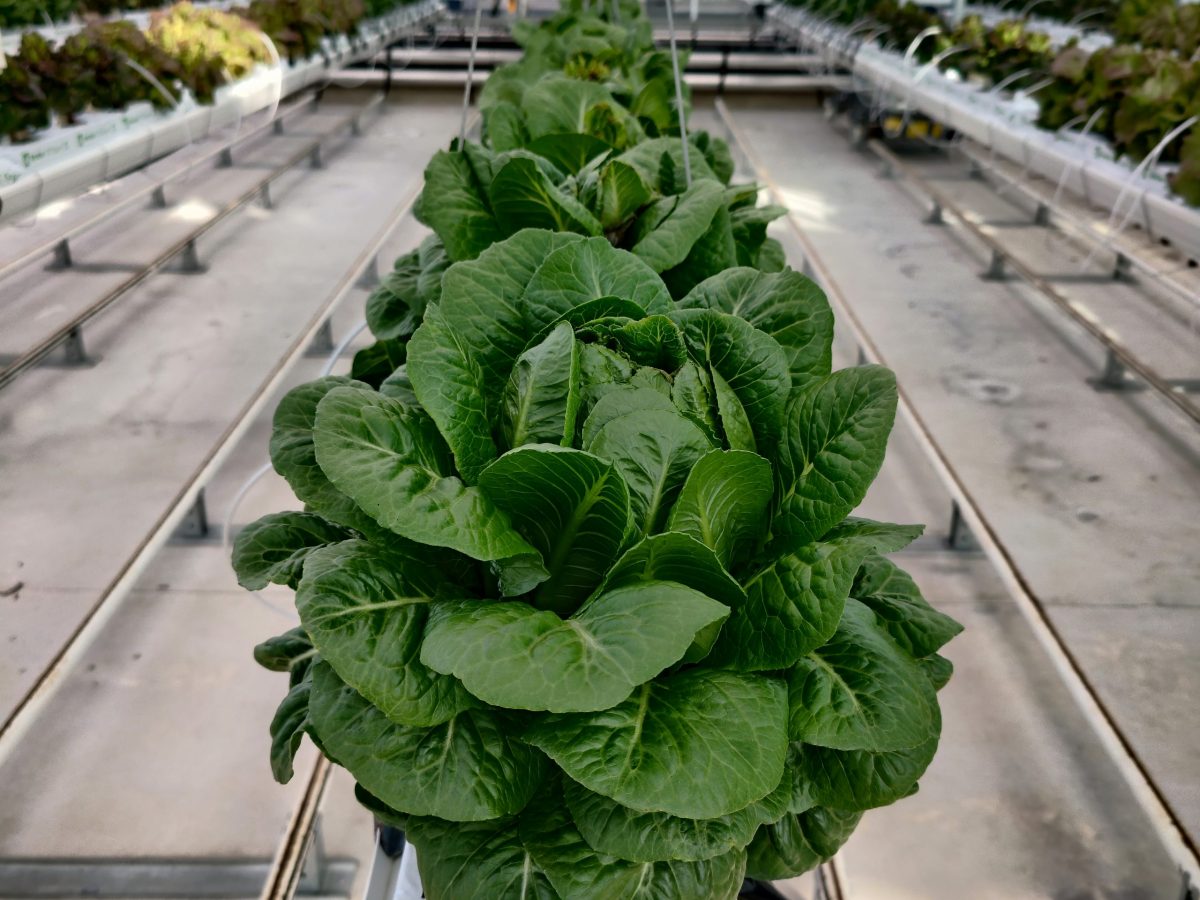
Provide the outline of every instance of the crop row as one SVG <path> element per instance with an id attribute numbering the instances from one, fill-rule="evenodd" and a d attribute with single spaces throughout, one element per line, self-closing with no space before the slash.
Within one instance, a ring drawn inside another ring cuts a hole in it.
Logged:
<path id="1" fill-rule="evenodd" d="M 796 3 L 848 24 L 873 22 L 886 31 L 880 37 L 901 53 L 927 29 L 938 28 L 940 33 L 920 41 L 913 56 L 926 63 L 937 58 L 940 70 L 987 85 L 1038 86 L 1032 95 L 1039 107 L 1037 125 L 1050 130 L 1085 127 L 1108 141 L 1117 155 L 1141 162 L 1161 141 L 1200 111 L 1200 4 L 1136 0 L 1092 7 L 1119 42 L 1091 52 L 1074 40 L 1057 49 L 1049 37 L 1023 19 L 1003 20 L 988 27 L 978 15 L 967 16 L 952 27 L 922 7 L 889 0 L 855 5 L 836 0 Z M 1200 128 L 1192 127 L 1189 134 L 1178 136 L 1164 147 L 1158 160 L 1178 168 L 1167 177 L 1170 188 L 1191 205 L 1200 205 Z M 1075 9 L 1067 3 L 1059 10 L 1064 17 Z"/>
<path id="2" fill-rule="evenodd" d="M 379 15 L 400 3 L 382 0 L 260 0 L 251 0 L 248 6 L 225 11 L 183 2 L 153 14 L 145 31 L 128 20 L 91 21 L 56 47 L 36 31 L 23 34 L 19 51 L 9 56 L 0 74 L 0 133 L 14 142 L 29 140 L 51 124 L 71 125 L 87 110 L 122 110 L 134 102 L 147 101 L 161 109 L 175 105 L 186 89 L 199 103 L 211 103 L 218 87 L 246 76 L 256 65 L 272 63 L 278 57 L 293 63 L 318 53 L 322 38 L 354 34 L 363 17 Z"/>
<path id="3" fill-rule="evenodd" d="M 880 468 L 898 400 L 894 375 L 878 365 L 832 371 L 833 314 L 819 286 L 790 268 L 766 227 L 785 210 L 757 205 L 758 187 L 735 183 L 729 147 L 704 131 L 683 136 L 689 105 L 636 2 L 571 5 L 543 24 L 515 26 L 524 58 L 493 73 L 481 94 L 482 141 L 455 142 L 430 161 L 415 214 L 433 233 L 403 257 L 366 303 L 375 343 L 355 356 L 350 376 L 329 376 L 291 390 L 277 407 L 270 447 L 273 466 L 290 484 L 304 511 L 270 514 L 239 532 L 233 566 L 245 588 L 293 587 L 301 625 L 257 647 L 258 661 L 289 676 L 289 690 L 271 724 L 273 774 L 287 782 L 303 736 L 356 778 L 358 797 L 380 820 L 406 829 L 429 900 L 477 898 L 724 900 L 738 896 L 744 877 L 783 879 L 815 867 L 848 840 L 864 811 L 910 796 L 936 751 L 941 723 L 936 693 L 952 670 L 938 650 L 959 631 L 885 555 L 910 543 L 923 529 L 850 517 Z"/>

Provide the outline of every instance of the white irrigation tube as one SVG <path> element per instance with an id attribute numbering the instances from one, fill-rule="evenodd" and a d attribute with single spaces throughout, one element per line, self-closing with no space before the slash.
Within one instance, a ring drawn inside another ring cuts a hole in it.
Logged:
<path id="1" fill-rule="evenodd" d="M 899 393 L 898 415 L 906 424 L 984 553 L 1068 691 L 1141 808 L 1164 849 L 1191 884 L 1200 884 L 1200 860 L 1156 784 L 1152 781 L 1133 748 L 1118 729 L 1081 669 L 1040 605 L 1017 565 L 957 474 L 901 386 Z M 804 271 L 824 288 L 833 306 L 842 313 L 865 360 L 886 365 L 886 360 L 857 317 L 790 209 L 785 218 L 804 254 Z M 756 180 L 765 186 L 775 202 L 788 207 L 780 190 L 740 133 L 721 97 L 715 101 L 716 111 L 756 175 Z"/>
<path id="2" fill-rule="evenodd" d="M 465 145 L 466 139 L 468 113 L 470 104 L 474 70 L 482 10 L 482 0 L 476 0 L 474 26 L 471 43 L 467 74 L 464 89 L 460 130 L 459 147 L 460 153 Z"/>
<path id="3" fill-rule="evenodd" d="M 228 557 L 231 553 L 233 523 L 238 509 L 248 493 L 272 468 L 272 464 L 269 460 L 248 477 L 238 489 L 228 507 L 223 522 L 222 533 L 222 547 L 224 555 Z M 350 344 L 368 325 L 364 319 L 344 337 L 331 353 L 320 373 L 320 378 L 330 375 L 337 362 Z M 295 619 L 295 609 L 283 610 L 266 600 L 259 591 L 249 591 L 252 597 L 271 611 L 290 619 Z"/>
<path id="4" fill-rule="evenodd" d="M 681 135 L 682 156 L 684 167 L 686 187 L 690 188 L 692 183 L 689 146 L 686 120 L 687 116 L 683 99 L 682 82 L 679 64 L 673 13 L 673 0 L 666 0 L 666 6 L 669 34 L 670 51 L 672 59 L 675 87 L 676 103 Z"/>
<path id="5" fill-rule="evenodd" d="M 1081 156 L 1065 164 L 1058 180 L 1051 202 L 1051 207 L 1058 207 L 1064 190 L 1072 172 L 1083 173 L 1087 161 Z M 1085 137 L 1089 134 L 1103 112 L 1104 108 L 1100 107 L 1088 118 L 1084 127 L 1080 133 L 1080 137 Z M 1076 120 L 1072 120 L 1061 127 L 1060 132 L 1067 131 Z"/>
<path id="6" fill-rule="evenodd" d="M 942 31 L 941 26 L 930 26 L 921 31 L 910 43 L 906 49 L 903 56 L 903 61 L 907 63 L 911 62 L 917 48 L 926 37 L 934 36 Z"/>
<path id="7" fill-rule="evenodd" d="M 1115 231 L 1112 230 L 1117 220 L 1122 202 L 1137 181 L 1147 169 L 1155 164 L 1167 145 L 1200 121 L 1200 115 L 1193 115 L 1168 133 L 1142 161 L 1132 170 L 1113 205 L 1107 228 L 1110 233 L 1109 243 L 1110 247 L 1129 224 L 1137 205 L 1137 199 L 1145 194 L 1145 189 L 1133 199 Z M 1080 270 L 1085 271 L 1091 264 L 1101 246 L 1096 246 L 1080 266 Z"/>

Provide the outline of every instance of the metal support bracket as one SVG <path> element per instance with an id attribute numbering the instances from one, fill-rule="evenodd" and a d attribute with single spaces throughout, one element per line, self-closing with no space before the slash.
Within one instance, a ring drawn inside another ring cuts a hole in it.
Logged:
<path id="1" fill-rule="evenodd" d="M 208 518 L 204 488 L 201 488 L 191 506 L 176 530 L 175 537 L 187 540 L 194 540 L 208 537 L 212 531 Z"/>
<path id="2" fill-rule="evenodd" d="M 1103 372 L 1097 381 L 1099 386 L 1110 390 L 1121 390 L 1127 388 L 1130 384 L 1127 374 L 1127 369 L 1112 350 L 1107 350 Z"/>
<path id="3" fill-rule="evenodd" d="M 957 501 L 952 501 L 950 522 L 947 543 L 950 549 L 962 552 L 976 552 L 980 550 L 980 546 L 963 517 Z"/>
<path id="4" fill-rule="evenodd" d="M 305 356 L 324 358 L 334 351 L 336 345 L 334 340 L 331 319 L 326 318 L 321 324 L 305 352 Z"/>
<path id="5" fill-rule="evenodd" d="M 1181 884 L 1181 891 L 1179 900 L 1200 900 L 1200 890 L 1193 883 L 1188 873 L 1180 868 Z"/>
<path id="6" fill-rule="evenodd" d="M 282 135 L 285 133 L 284 122 L 283 118 L 276 117 L 273 121 L 273 134 L 278 135 Z"/>
<path id="7" fill-rule="evenodd" d="M 1132 262 L 1129 257 L 1122 253 L 1117 253 L 1115 258 L 1112 276 L 1114 280 L 1132 280 Z"/>
<path id="8" fill-rule="evenodd" d="M 318 169 L 323 168 L 323 162 L 322 158 L 321 145 L 318 143 L 313 146 L 309 155 L 311 168 Z"/>
<path id="9" fill-rule="evenodd" d="M 152 193 L 151 200 L 151 204 L 152 208 L 166 208 L 168 204 L 165 192 L 165 185 L 159 184 Z"/>
<path id="10" fill-rule="evenodd" d="M 217 167 L 220 168 L 232 167 L 234 163 L 233 158 L 232 147 L 227 146 L 222 149 L 218 157 L 217 163 Z"/>
<path id="11" fill-rule="evenodd" d="M 73 265 L 73 261 L 68 238 L 64 238 L 55 245 L 53 256 L 53 260 L 48 268 L 53 269 L 60 269 L 69 268 Z"/>
<path id="12" fill-rule="evenodd" d="M 1050 208 L 1045 202 L 1038 202 L 1033 217 L 1033 224 L 1039 226 L 1050 226 Z"/>
<path id="13" fill-rule="evenodd" d="M 189 274 L 198 274 L 205 271 L 205 267 L 200 261 L 196 244 L 194 240 L 189 240 L 180 253 L 177 271 Z"/>
<path id="14" fill-rule="evenodd" d="M 270 210 L 274 208 L 269 183 L 263 184 L 259 193 L 259 197 L 260 203 L 263 209 Z"/>
<path id="15" fill-rule="evenodd" d="M 981 277 L 986 280 L 1002 281 L 1006 279 L 1005 264 L 1005 258 L 1004 254 L 997 250 L 992 250 L 991 259 L 988 267 Z"/>
<path id="16" fill-rule="evenodd" d="M 86 354 L 81 327 L 71 329 L 62 345 L 63 349 L 63 365 L 70 366 L 80 366 L 90 364 Z"/>
<path id="17" fill-rule="evenodd" d="M 366 290 L 371 290 L 380 284 L 380 278 L 378 268 L 378 255 L 374 255 L 370 260 L 367 265 L 363 270 L 356 283 L 359 288 Z"/>
<path id="18" fill-rule="evenodd" d="M 323 839 L 321 818 L 319 813 L 313 825 L 312 834 L 308 849 L 305 854 L 296 889 L 298 894 L 320 894 L 325 886 L 327 866 L 327 862 Z"/>
<path id="19" fill-rule="evenodd" d="M 925 220 L 926 224 L 933 225 L 944 225 L 945 223 L 942 206 L 938 203 L 934 202 Z"/>

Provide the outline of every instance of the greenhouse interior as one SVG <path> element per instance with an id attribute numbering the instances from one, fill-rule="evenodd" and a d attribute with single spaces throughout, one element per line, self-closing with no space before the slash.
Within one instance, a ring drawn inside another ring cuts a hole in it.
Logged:
<path id="1" fill-rule="evenodd" d="M 93 0 L 3 0 L 0 4 L 0 898 L 195 900 L 1200 900 L 1200 2 L 1173 0 Z"/>

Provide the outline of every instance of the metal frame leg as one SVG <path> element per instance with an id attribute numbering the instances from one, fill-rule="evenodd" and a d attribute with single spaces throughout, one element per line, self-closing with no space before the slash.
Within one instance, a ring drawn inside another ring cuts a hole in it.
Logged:
<path id="1" fill-rule="evenodd" d="M 311 357 L 326 357 L 333 352 L 336 346 L 332 329 L 332 322 L 331 318 L 326 318 L 321 324 L 306 350 L 305 355 Z"/>
<path id="2" fill-rule="evenodd" d="M 180 523 L 176 531 L 177 538 L 193 540 L 207 537 L 211 533 L 211 529 L 207 513 L 205 489 L 201 488 L 187 513 Z"/>
<path id="3" fill-rule="evenodd" d="M 70 268 L 73 264 L 73 260 L 68 239 L 64 238 L 55 245 L 53 253 L 53 260 L 49 268 L 55 269 Z"/>
<path id="4" fill-rule="evenodd" d="M 378 256 L 377 254 L 371 258 L 368 264 L 364 269 L 357 282 L 357 286 L 363 289 L 370 290 L 376 287 L 380 282 L 380 278 L 378 268 Z"/>
<path id="5" fill-rule="evenodd" d="M 981 276 L 986 280 L 994 280 L 996 281 L 1005 280 L 1006 276 L 1005 269 L 1005 256 L 999 250 L 993 250 L 989 266 Z"/>
<path id="6" fill-rule="evenodd" d="M 297 894 L 320 894 L 324 886 L 327 863 L 323 839 L 321 819 L 319 815 L 313 825 L 312 837 L 302 865 L 296 888 Z"/>
<path id="7" fill-rule="evenodd" d="M 1112 350 L 1108 350 L 1106 355 L 1104 368 L 1098 382 L 1103 387 L 1116 390 L 1128 387 L 1127 370 Z"/>
<path id="8" fill-rule="evenodd" d="M 63 349 L 63 364 L 69 366 L 81 366 L 89 363 L 85 349 L 81 327 L 76 327 L 71 330 L 62 345 Z"/>
<path id="9" fill-rule="evenodd" d="M 195 240 L 189 240 L 181 252 L 179 258 L 179 271 L 185 273 L 193 274 L 198 273 L 202 273 L 205 269 L 199 258 Z"/>
<path id="10" fill-rule="evenodd" d="M 969 526 L 963 518 L 960 507 L 956 501 L 952 501 L 950 522 L 947 543 L 950 549 L 963 552 L 974 552 L 980 549 L 979 545 L 971 531 Z"/>

